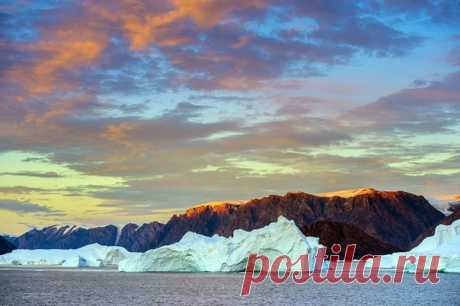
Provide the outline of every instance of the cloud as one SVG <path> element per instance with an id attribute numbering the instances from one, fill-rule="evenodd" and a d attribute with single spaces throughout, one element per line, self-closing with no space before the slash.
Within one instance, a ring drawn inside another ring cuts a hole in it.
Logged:
<path id="1" fill-rule="evenodd" d="M 15 212 L 20 214 L 23 213 L 41 213 L 57 215 L 61 215 L 61 212 L 48 207 L 33 203 L 25 201 L 21 201 L 6 199 L 0 199 L 0 210 L 5 210 Z"/>
<path id="2" fill-rule="evenodd" d="M 143 49 L 153 41 L 160 45 L 171 46 L 186 43 L 194 39 L 189 37 L 180 35 L 181 23 L 190 19 L 200 28 L 209 28 L 220 22 L 234 11 L 242 10 L 253 7 L 264 7 L 265 0 L 233 1 L 224 3 L 212 0 L 198 1 L 191 1 L 173 0 L 169 10 L 164 10 L 157 6 L 149 9 L 140 0 L 135 7 L 129 2 L 121 6 L 128 12 L 118 17 L 123 29 L 129 37 L 132 49 Z"/>
<path id="3" fill-rule="evenodd" d="M 44 163 L 49 162 L 49 159 L 45 157 L 28 157 L 21 160 L 24 162 L 42 162 Z"/>
<path id="4" fill-rule="evenodd" d="M 16 172 L 0 172 L 0 176 L 24 176 L 29 177 L 48 178 L 59 178 L 64 177 L 64 176 L 52 171 L 48 172 L 44 172 L 24 171 L 18 171 Z"/>
<path id="5" fill-rule="evenodd" d="M 11 194 L 28 194 L 36 192 L 46 192 L 47 190 L 41 188 L 37 188 L 24 186 L 19 186 L 3 187 L 4 186 L 0 187 L 0 193 Z"/>
<path id="6" fill-rule="evenodd" d="M 430 133 L 446 131 L 456 127 L 459 123 L 458 119 L 460 115 L 460 72 L 455 72 L 446 76 L 440 81 L 434 81 L 423 87 L 404 89 L 398 92 L 379 99 L 379 100 L 361 107 L 356 108 L 345 114 L 342 118 L 352 124 L 370 129 L 375 129 L 384 130 L 388 132 L 407 132 Z"/>
<path id="7" fill-rule="evenodd" d="M 37 54 L 36 58 L 8 69 L 6 77 L 22 85 L 24 90 L 29 93 L 34 95 L 48 93 L 55 91 L 68 90 L 74 86 L 73 83 L 71 73 L 76 70 L 95 61 L 101 54 L 107 43 L 105 35 L 100 33 L 89 30 L 84 26 L 74 24 L 54 30 L 46 30 L 41 41 L 18 46 L 18 48 L 23 50 L 31 54 Z"/>
<path id="8" fill-rule="evenodd" d="M 393 62 L 379 59 L 399 57 L 412 63 L 412 53 L 422 42 L 431 51 L 430 31 L 422 32 L 419 27 L 427 25 L 434 31 L 444 27 L 453 32 L 455 5 L 440 1 L 415 1 L 404 3 L 389 1 L 348 2 L 327 0 L 319 1 L 162 1 L 79 1 L 25 4 L 25 8 L 10 4 L 0 16 L 0 151 L 28 151 L 48 158 L 39 160 L 62 165 L 89 175 L 118 177 L 123 183 L 119 187 L 91 186 L 40 190 L 25 186 L 0 187 L 0 192 L 9 194 L 56 193 L 62 196 L 87 196 L 102 202 L 101 207 L 126 208 L 125 212 L 145 213 L 157 208 L 186 207 L 195 202 L 231 198 L 246 198 L 297 189 L 315 192 L 366 186 L 422 192 L 454 194 L 458 188 L 458 139 L 460 74 L 453 69 L 443 78 L 431 82 L 429 75 L 418 76 L 415 86 L 407 87 L 396 80 L 400 88 L 366 104 L 362 97 L 384 91 L 370 79 L 374 66 Z M 55 179 L 63 175 L 54 172 L 10 171 L 2 174 Z M 459 52 L 455 48 L 445 56 L 446 65 L 457 66 Z M 411 77 L 417 71 L 402 71 Z M 426 135 L 420 144 L 414 139 Z"/>
<path id="9" fill-rule="evenodd" d="M 367 52 L 380 56 L 400 56 L 406 54 L 407 52 L 421 43 L 422 38 L 404 33 L 388 26 L 374 18 L 365 17 L 346 20 L 340 27 L 321 28 L 313 32 L 313 36 L 317 39 L 325 40 L 339 44 L 343 44 L 364 49 Z"/>
<path id="10" fill-rule="evenodd" d="M 427 19 L 433 22 L 445 25 L 458 25 L 459 21 L 457 17 L 460 12 L 460 4 L 456 1 L 441 1 L 431 0 L 409 1 L 401 1 L 387 0 L 383 1 L 374 1 L 372 4 L 373 11 L 380 10 L 381 15 L 390 12 L 402 13 L 407 19 L 424 17 L 422 18 Z"/>
<path id="11" fill-rule="evenodd" d="M 184 209 L 200 202 L 216 200 L 249 199 L 270 194 L 282 194 L 288 191 L 322 192 L 337 189 L 355 188 L 371 186 L 389 190 L 400 190 L 402 185 L 406 191 L 427 195 L 428 193 L 437 194 L 443 185 L 445 192 L 456 192 L 456 176 L 434 175 L 410 176 L 400 170 L 391 168 L 387 164 L 392 158 L 376 158 L 372 156 L 358 157 L 344 157 L 328 154 L 289 153 L 277 151 L 271 153 L 262 155 L 255 153 L 241 158 L 256 161 L 270 163 L 276 162 L 285 169 L 292 168 L 299 171 L 291 174 L 280 172 L 261 176 L 253 175 L 250 169 L 245 168 L 249 164 L 226 164 L 208 171 L 192 172 L 185 175 L 178 173 L 170 173 L 157 178 L 150 178 L 127 180 L 126 186 L 114 188 L 104 191 L 96 191 L 92 195 L 105 201 L 104 206 L 117 208 L 128 212 L 141 210 L 145 213 L 154 209 L 180 208 Z"/>
<path id="12" fill-rule="evenodd" d="M 7 30 L 14 31 L 14 27 L 9 27 L 1 33 L 5 38 L 5 58 L 13 58 L 13 63 L 1 61 L 0 66 L 5 66 L 4 81 L 12 86 L 19 86 L 25 95 L 49 94 L 87 88 L 108 91 L 112 88 L 135 88 L 145 76 L 155 77 L 157 84 L 144 84 L 158 88 L 183 86 L 198 89 L 222 89 L 231 90 L 252 89 L 263 86 L 265 82 L 290 74 L 314 75 L 325 66 L 345 63 L 360 51 L 379 56 L 402 56 L 421 43 L 421 38 L 384 23 L 385 18 L 369 16 L 372 11 L 368 3 L 343 4 L 339 1 L 287 1 L 280 4 L 274 1 L 259 0 L 222 2 L 213 0 L 199 1 L 173 1 L 146 3 L 142 1 L 69 2 L 53 5 L 44 9 L 30 10 L 36 15 L 4 14 L 4 23 L 11 25 L 28 18 L 35 17 L 33 23 L 26 23 L 21 26 L 36 29 L 33 38 L 11 42 Z M 251 23 L 260 24 L 270 28 L 272 34 L 268 35 L 251 27 Z M 132 74 L 118 74 L 121 69 L 129 70 Z M 391 8 L 388 15 L 394 7 L 386 4 L 379 9 Z M 290 25 L 293 17 L 299 26 Z M 155 69 L 156 73 L 151 73 L 148 69 Z M 295 31 L 297 35 L 286 35 Z M 138 66 L 140 61 L 147 65 Z"/>

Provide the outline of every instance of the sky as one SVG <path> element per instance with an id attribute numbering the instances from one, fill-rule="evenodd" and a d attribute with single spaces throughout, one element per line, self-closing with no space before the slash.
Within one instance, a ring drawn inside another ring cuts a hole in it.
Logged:
<path id="1" fill-rule="evenodd" d="M 0 9 L 0 233 L 19 234 L 31 228 L 55 224 L 76 224 L 88 226 L 163 221 L 191 206 L 208 201 L 245 199 L 294 191 L 314 193 L 364 187 L 386 190 L 402 190 L 423 195 L 434 202 L 453 200 L 460 192 L 460 1 L 407 1 L 380 0 L 358 1 L 311 0 L 307 1 L 236 0 L 232 1 L 196 0 L 145 1 L 137 0 L 77 1 L 2 0 Z"/>

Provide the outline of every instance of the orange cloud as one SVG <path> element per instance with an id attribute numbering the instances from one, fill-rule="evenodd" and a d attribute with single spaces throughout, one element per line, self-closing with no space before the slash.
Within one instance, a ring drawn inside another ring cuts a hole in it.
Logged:
<path id="1" fill-rule="evenodd" d="M 107 37 L 102 33 L 98 33 L 81 25 L 70 25 L 65 28 L 51 31 L 49 30 L 44 33 L 44 38 L 38 42 L 24 47 L 25 50 L 36 54 L 39 58 L 30 63 L 17 65 L 9 73 L 9 78 L 22 84 L 27 92 L 31 94 L 41 94 L 50 93 L 59 87 L 61 89 L 67 89 L 72 86 L 70 80 L 61 76 L 61 73 L 69 72 L 89 64 L 96 60 L 107 45 Z"/>
<path id="2" fill-rule="evenodd" d="M 196 0 L 192 1 L 188 0 L 173 0 L 173 2 L 179 15 L 184 16 L 189 16 L 199 25 L 203 27 L 212 27 L 220 21 L 227 15 L 234 11 L 251 7 L 260 8 L 265 6 L 265 0 L 228 1 L 202 0 Z"/>
<path id="3" fill-rule="evenodd" d="M 86 0 L 72 12 L 61 10 L 62 15 L 70 14 L 68 18 L 55 24 L 48 24 L 41 28 L 39 40 L 29 43 L 17 44 L 17 49 L 31 56 L 29 60 L 19 62 L 8 68 L 4 79 L 19 84 L 23 91 L 14 99 L 18 102 L 30 101 L 31 97 L 54 94 L 58 92 L 70 92 L 80 85 L 82 69 L 95 66 L 97 60 L 102 58 L 102 53 L 109 47 L 119 47 L 111 45 L 111 38 L 120 34 L 125 37 L 131 50 L 143 50 L 152 44 L 161 47 L 181 46 L 195 43 L 199 36 L 191 32 L 200 28 L 204 30 L 214 26 L 236 11 L 251 8 L 262 8 L 265 4 L 265 0 L 229 1 L 201 0 L 173 0 L 166 2 L 147 2 L 136 0 L 127 0 L 100 2 Z M 229 89 L 237 89 L 243 87 L 255 86 L 257 82 L 238 74 L 226 76 L 214 81 L 213 85 Z M 217 65 L 231 62 L 237 71 L 242 71 L 248 62 L 237 62 L 232 56 L 220 54 L 205 54 L 200 61 Z M 60 115 L 67 115 L 72 105 L 64 105 L 51 109 L 41 121 L 45 122 Z M 176 64 L 183 68 L 191 64 L 181 63 L 185 56 L 167 54 L 172 64 Z M 249 37 L 242 37 L 232 46 L 237 49 L 244 47 L 249 41 Z M 32 114 L 27 120 L 37 122 L 39 114 Z"/>
<path id="4" fill-rule="evenodd" d="M 437 197 L 439 200 L 450 201 L 460 201 L 460 195 L 452 194 L 445 194 L 441 195 Z"/>
<path id="5" fill-rule="evenodd" d="M 149 3 L 137 0 L 127 0 L 100 2 L 88 0 L 83 2 L 77 19 L 72 19 L 56 26 L 45 28 L 41 34 L 42 38 L 37 42 L 24 46 L 25 52 L 30 52 L 38 58 L 31 62 L 18 64 L 10 70 L 8 78 L 21 84 L 27 93 L 31 95 L 54 93 L 58 88 L 62 91 L 70 90 L 79 82 L 78 75 L 80 69 L 93 64 L 110 44 L 110 39 L 117 30 L 128 40 L 130 49 L 137 51 L 143 50 L 153 43 L 160 47 L 180 46 L 193 43 L 198 39 L 198 35 L 191 34 L 193 24 L 202 29 L 208 29 L 225 20 L 234 12 L 250 8 L 263 8 L 266 4 L 266 0 L 244 0 L 227 1 L 205 0 L 172 0 L 168 2 Z M 214 81 L 212 85 L 228 89 L 235 89 L 261 87 L 260 79 L 241 75 L 248 63 L 247 60 L 238 61 L 231 55 L 207 53 L 195 59 L 209 65 L 225 65 L 230 62 L 235 71 Z M 172 63 L 183 67 L 189 66 L 183 56 L 168 54 Z M 237 49 L 245 47 L 252 40 L 247 36 L 241 36 L 239 40 L 232 44 L 232 48 Z M 207 86 L 197 84 L 202 88 Z"/>
<path id="6" fill-rule="evenodd" d="M 83 94 L 56 100 L 42 113 L 38 113 L 33 111 L 29 111 L 24 118 L 24 122 L 37 125 L 49 125 L 54 119 L 58 119 L 77 114 L 80 111 L 86 109 L 87 112 L 90 109 L 93 102 L 94 97 L 87 94 Z"/>
<path id="7" fill-rule="evenodd" d="M 150 43 L 154 42 L 159 45 L 164 46 L 182 45 L 190 42 L 192 38 L 180 34 L 178 22 L 189 19 L 202 28 L 209 28 L 215 25 L 221 21 L 232 12 L 246 8 L 260 8 L 265 6 L 265 0 L 229 1 L 203 0 L 172 0 L 169 8 L 165 7 L 149 8 L 145 2 L 133 0 L 124 0 L 117 3 L 118 7 L 114 8 L 106 5 L 102 6 L 91 2 L 86 2 L 86 8 L 94 14 L 107 20 L 119 23 L 124 31 L 130 42 L 130 46 L 132 50 L 141 50 L 146 48 Z"/>
<path id="8" fill-rule="evenodd" d="M 131 137 L 130 133 L 137 128 L 136 124 L 132 122 L 121 122 L 123 123 L 113 124 L 109 125 L 102 134 L 102 137 L 107 139 L 113 142 L 127 145 L 132 143 L 131 142 Z"/>

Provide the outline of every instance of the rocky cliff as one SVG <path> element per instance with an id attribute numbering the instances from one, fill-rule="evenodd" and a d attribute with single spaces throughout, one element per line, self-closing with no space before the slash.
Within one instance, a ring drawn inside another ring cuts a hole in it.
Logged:
<path id="1" fill-rule="evenodd" d="M 10 242 L 6 239 L 4 237 L 0 236 L 0 255 L 2 255 L 8 253 L 9 253 L 15 249 L 17 248 Z"/>
<path id="2" fill-rule="evenodd" d="M 89 229 L 68 225 L 59 227 L 55 225 L 54 226 L 46 227 L 42 229 L 33 229 L 16 238 L 15 244 L 21 249 L 75 249 L 90 244 L 97 243 L 109 246 L 114 245 L 117 237 L 117 227 L 113 225 L 109 225 L 102 227 L 91 228 Z"/>
<path id="3" fill-rule="evenodd" d="M 162 231 L 164 225 L 158 222 L 151 222 L 153 223 L 144 224 L 140 226 L 136 224 L 128 224 L 122 228 L 120 237 L 117 243 L 117 246 L 121 246 L 132 252 L 143 252 L 147 250 L 155 248 L 158 244 L 161 237 Z"/>
<path id="4" fill-rule="evenodd" d="M 274 221 L 281 215 L 293 220 L 306 236 L 320 236 L 320 243 L 329 246 L 336 242 L 344 245 L 348 243 L 357 243 L 357 255 L 372 254 L 385 254 L 409 249 L 417 238 L 429 228 L 438 224 L 445 217 L 427 202 L 423 197 L 400 191 L 391 192 L 366 189 L 350 194 L 342 193 L 338 195 L 330 194 L 320 196 L 304 193 L 289 193 L 283 196 L 274 195 L 250 201 L 242 205 L 226 204 L 208 206 L 204 205 L 187 210 L 185 214 L 174 216 L 165 226 L 158 246 L 169 244 L 178 241 L 187 231 L 191 231 L 210 236 L 214 234 L 225 236 L 230 236 L 235 228 L 250 230 L 262 227 Z"/>

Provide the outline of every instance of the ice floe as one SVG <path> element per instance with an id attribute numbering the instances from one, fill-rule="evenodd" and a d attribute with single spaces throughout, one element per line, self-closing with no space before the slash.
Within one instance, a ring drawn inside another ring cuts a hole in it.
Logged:
<path id="1" fill-rule="evenodd" d="M 75 267 L 96 267 L 116 265 L 122 260 L 136 253 L 131 253 L 122 247 L 110 246 L 105 246 L 97 244 L 91 244 L 78 249 L 37 249 L 33 250 L 21 249 L 14 250 L 13 252 L 0 256 L 0 265 L 35 265 L 52 266 Z"/>

